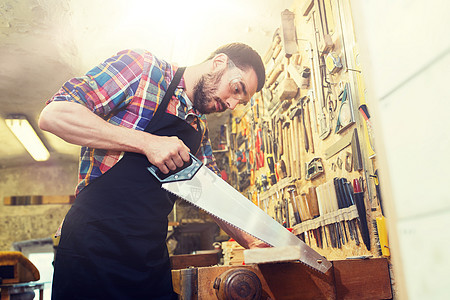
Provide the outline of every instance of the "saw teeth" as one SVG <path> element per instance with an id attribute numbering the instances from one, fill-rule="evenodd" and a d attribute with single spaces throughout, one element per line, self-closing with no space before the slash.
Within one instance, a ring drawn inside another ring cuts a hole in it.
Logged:
<path id="1" fill-rule="evenodd" d="M 246 231 L 219 217 L 207 211 L 198 205 L 190 201 L 183 198 L 167 189 L 163 187 L 162 187 L 164 190 L 173 195 L 185 201 L 210 215 L 211 215 L 221 220 L 225 223 L 243 232 L 244 232 L 253 237 L 264 242 L 265 243 L 273 247 L 274 246 L 270 243 L 264 240 L 257 237 Z M 326 273 L 321 271 L 320 271 L 314 267 L 300 260 L 296 260 L 316 272 L 322 273 Z M 320 255 L 324 260 L 326 259 L 324 256 Z"/>
<path id="2" fill-rule="evenodd" d="M 165 190 L 171 194 L 194 206 L 210 215 L 211 215 L 222 221 L 227 224 L 241 231 L 246 233 L 251 236 L 273 247 L 273 245 L 261 239 L 242 229 L 219 217 L 205 210 L 199 206 L 187 200 L 168 190 L 163 187 L 164 191 Z"/>

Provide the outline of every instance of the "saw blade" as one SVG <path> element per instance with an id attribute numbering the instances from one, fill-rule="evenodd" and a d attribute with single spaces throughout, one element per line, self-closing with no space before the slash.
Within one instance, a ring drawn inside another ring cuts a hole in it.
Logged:
<path id="1" fill-rule="evenodd" d="M 190 180 L 170 182 L 161 184 L 163 188 L 215 216 L 245 232 L 275 247 L 290 246 L 299 246 L 301 250 L 300 261 L 317 270 L 324 273 L 331 267 L 331 263 L 318 253 L 308 246 L 294 234 L 289 231 L 227 183 L 206 167 L 202 166 L 196 174 Z"/>

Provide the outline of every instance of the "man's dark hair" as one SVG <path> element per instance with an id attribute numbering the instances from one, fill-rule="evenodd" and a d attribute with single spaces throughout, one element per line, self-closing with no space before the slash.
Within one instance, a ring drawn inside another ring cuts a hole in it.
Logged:
<path id="1" fill-rule="evenodd" d="M 253 49 L 249 46 L 245 44 L 241 43 L 231 43 L 226 45 L 222 46 L 213 52 L 207 59 L 208 60 L 212 59 L 218 54 L 223 53 L 227 55 L 233 62 L 237 67 L 241 69 L 245 69 L 252 68 L 255 72 L 257 76 L 258 83 L 257 88 L 257 92 L 261 90 L 264 85 L 265 81 L 265 68 L 261 58 L 259 54 Z"/>

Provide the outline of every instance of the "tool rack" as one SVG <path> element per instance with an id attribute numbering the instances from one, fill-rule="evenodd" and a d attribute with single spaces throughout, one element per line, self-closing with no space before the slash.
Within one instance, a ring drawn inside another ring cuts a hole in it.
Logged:
<path id="1" fill-rule="evenodd" d="M 222 128 L 223 141 L 227 145 L 218 157 L 219 167 L 227 170 L 228 182 L 276 220 L 289 228 L 315 250 L 330 260 L 352 257 L 390 257 L 389 249 L 376 168 L 376 154 L 372 139 L 369 106 L 366 102 L 363 72 L 358 61 L 358 44 L 354 37 L 350 5 L 349 0 L 296 0 L 291 9 L 281 12 L 280 27 L 275 30 L 272 42 L 263 58 L 266 68 L 266 83 L 263 89 L 252 98 L 248 106 L 233 111 L 228 124 Z M 225 155 L 227 159 L 219 159 Z"/>

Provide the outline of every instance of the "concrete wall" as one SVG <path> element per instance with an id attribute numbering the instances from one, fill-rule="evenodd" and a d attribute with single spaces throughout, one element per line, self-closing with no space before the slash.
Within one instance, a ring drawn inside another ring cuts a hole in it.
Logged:
<path id="1" fill-rule="evenodd" d="M 77 179 L 77 163 L 72 163 L 58 166 L 45 163 L 43 164 L 35 164 L 28 167 L 0 169 L 0 251 L 6 251 L 11 250 L 12 243 L 25 240 L 38 239 L 51 237 L 58 227 L 63 218 L 71 205 L 38 205 L 10 206 L 4 205 L 3 200 L 5 196 L 33 195 L 73 195 Z"/>
<path id="2" fill-rule="evenodd" d="M 361 58 L 366 81 L 368 100 L 372 106 L 375 125 L 377 159 L 380 163 L 382 192 L 386 204 L 389 227 L 391 251 L 395 270 L 401 288 L 400 299 L 449 299 L 448 279 L 450 239 L 450 195 L 448 191 L 450 162 L 450 140 L 448 136 L 450 128 L 450 100 L 448 89 L 448 68 L 450 64 L 450 20 L 448 16 L 450 4 L 447 0 L 413 1 L 370 0 L 366 1 L 351 1 L 356 34 L 361 50 Z"/>

